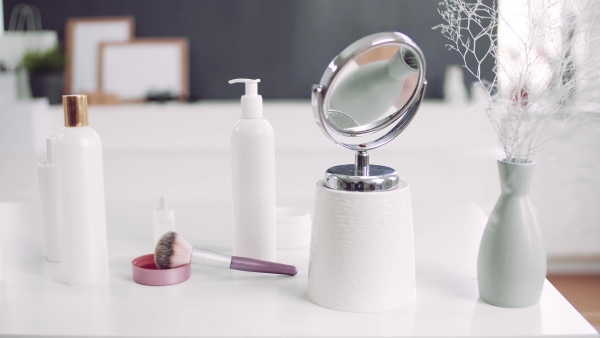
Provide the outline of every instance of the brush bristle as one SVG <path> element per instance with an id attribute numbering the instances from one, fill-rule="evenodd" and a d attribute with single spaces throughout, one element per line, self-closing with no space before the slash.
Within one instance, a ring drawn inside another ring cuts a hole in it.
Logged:
<path id="1" fill-rule="evenodd" d="M 176 268 L 190 263 L 193 248 L 191 245 L 175 232 L 167 232 L 161 237 L 156 246 L 154 255 L 155 263 L 159 269 L 167 269 Z"/>

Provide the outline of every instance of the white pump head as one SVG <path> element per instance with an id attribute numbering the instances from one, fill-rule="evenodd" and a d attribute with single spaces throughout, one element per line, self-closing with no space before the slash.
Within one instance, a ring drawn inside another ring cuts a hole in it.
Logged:
<path id="1" fill-rule="evenodd" d="M 239 83 L 245 83 L 245 95 L 241 96 L 242 110 L 242 118 L 262 118 L 263 114 L 262 103 L 262 96 L 258 94 L 258 82 L 260 82 L 260 79 L 245 79 L 241 78 L 239 79 L 234 79 L 229 81 L 230 84 Z"/>

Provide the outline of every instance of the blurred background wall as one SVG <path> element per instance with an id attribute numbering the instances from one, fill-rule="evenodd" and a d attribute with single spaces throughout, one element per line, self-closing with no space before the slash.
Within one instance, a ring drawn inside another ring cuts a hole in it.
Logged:
<path id="1" fill-rule="evenodd" d="M 262 78 L 261 93 L 268 99 L 309 99 L 311 85 L 317 83 L 328 63 L 342 50 L 352 42 L 364 36 L 381 31 L 397 31 L 407 34 L 421 47 L 427 59 L 428 98 L 443 98 L 444 69 L 450 64 L 463 64 L 457 53 L 448 51 L 445 45 L 447 40 L 432 27 L 442 22 L 437 10 L 439 0 L 292 0 L 288 1 L 270 0 L 169 0 L 28 0 L 23 3 L 37 6 L 41 12 L 43 29 L 58 31 L 59 41 L 64 44 L 66 20 L 72 17 L 117 16 L 130 15 L 135 17 L 135 37 L 187 37 L 190 42 L 190 100 L 238 98 L 240 93 L 227 87 L 227 80 L 239 77 Z M 11 10 L 23 0 L 4 0 L 4 24 L 8 25 Z M 492 65 L 486 63 L 484 72 L 491 75 Z M 464 74 L 467 85 L 474 80 L 468 75 Z"/>

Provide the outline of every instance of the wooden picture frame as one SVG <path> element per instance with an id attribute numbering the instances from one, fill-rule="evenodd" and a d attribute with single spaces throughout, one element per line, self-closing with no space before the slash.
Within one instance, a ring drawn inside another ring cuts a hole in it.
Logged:
<path id="1" fill-rule="evenodd" d="M 185 38 L 146 38 L 144 39 L 136 39 L 126 42 L 107 42 L 101 44 L 99 60 L 99 90 L 104 93 L 116 95 L 121 102 L 145 102 L 149 91 L 168 92 L 175 95 L 181 102 L 189 97 L 189 41 Z"/>
<path id="2" fill-rule="evenodd" d="M 111 41 L 128 41 L 133 39 L 134 35 L 134 18 L 130 16 L 124 16 L 122 17 L 98 17 L 72 18 L 67 21 L 66 26 L 66 34 L 65 39 L 66 45 L 67 65 L 65 73 L 65 80 L 64 91 L 66 94 L 89 93 L 98 91 L 98 73 L 99 61 L 98 63 L 99 50 L 101 43 Z"/>

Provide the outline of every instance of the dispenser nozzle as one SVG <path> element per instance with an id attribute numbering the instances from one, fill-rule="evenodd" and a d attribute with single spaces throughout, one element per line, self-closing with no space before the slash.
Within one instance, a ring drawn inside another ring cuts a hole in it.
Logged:
<path id="1" fill-rule="evenodd" d="M 162 210 L 167 210 L 168 208 L 168 206 L 166 196 L 161 196 L 159 200 L 159 209 Z"/>
<path id="2" fill-rule="evenodd" d="M 262 118 L 263 114 L 262 103 L 262 96 L 258 94 L 258 84 L 260 81 L 260 79 L 252 79 L 239 78 L 237 79 L 229 80 L 229 84 L 240 83 L 245 83 L 245 95 L 241 96 L 242 110 L 242 118 Z"/>
<path id="3" fill-rule="evenodd" d="M 253 79 L 239 78 L 237 79 L 233 79 L 229 81 L 228 80 L 229 84 L 240 83 L 245 83 L 245 95 L 248 96 L 253 96 L 258 95 L 258 84 L 260 81 L 260 79 Z"/>

